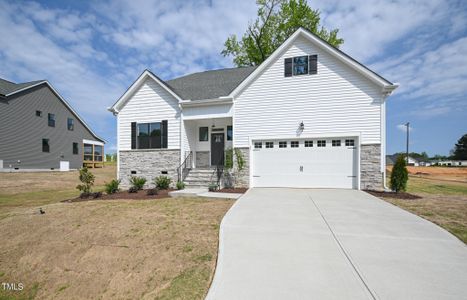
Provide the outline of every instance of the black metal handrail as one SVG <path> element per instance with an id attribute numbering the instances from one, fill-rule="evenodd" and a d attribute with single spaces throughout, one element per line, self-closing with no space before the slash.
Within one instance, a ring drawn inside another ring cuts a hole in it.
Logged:
<path id="1" fill-rule="evenodd" d="M 216 175 L 216 184 L 218 189 L 220 189 L 220 182 L 224 171 L 224 167 L 225 166 L 217 164 L 219 165 L 216 165 L 215 173 Z"/>
<path id="2" fill-rule="evenodd" d="M 190 151 L 189 153 L 184 160 L 180 165 L 177 170 L 178 176 L 178 181 L 183 182 L 187 176 L 189 171 L 190 170 L 192 166 L 192 162 L 193 152 Z"/>

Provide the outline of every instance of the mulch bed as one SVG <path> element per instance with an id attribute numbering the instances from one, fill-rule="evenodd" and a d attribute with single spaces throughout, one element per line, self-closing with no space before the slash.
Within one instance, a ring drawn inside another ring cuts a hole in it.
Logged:
<path id="1" fill-rule="evenodd" d="M 136 193 L 130 193 L 127 191 L 122 191 L 112 194 L 107 194 L 103 193 L 101 197 L 95 198 L 91 197 L 85 198 L 81 198 L 79 197 L 71 199 L 63 200 L 62 202 L 70 203 L 73 202 L 91 201 L 96 200 L 117 200 L 121 199 L 130 200 L 149 200 L 165 198 L 169 197 L 168 193 L 174 189 L 170 189 L 168 190 L 159 190 L 157 195 L 147 195 L 147 190 L 141 190 Z"/>
<path id="2" fill-rule="evenodd" d="M 237 193 L 241 194 L 245 193 L 248 189 L 249 188 L 225 188 L 221 189 L 215 192 L 228 193 Z"/>
<path id="3" fill-rule="evenodd" d="M 377 197 L 391 198 L 407 200 L 411 200 L 418 199 L 422 198 L 422 197 L 404 192 L 395 193 L 395 192 L 376 191 L 372 190 L 365 190 L 365 192 Z"/>

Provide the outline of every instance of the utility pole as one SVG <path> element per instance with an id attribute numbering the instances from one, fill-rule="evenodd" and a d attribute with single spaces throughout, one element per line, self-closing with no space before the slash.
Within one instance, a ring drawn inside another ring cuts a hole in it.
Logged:
<path id="1" fill-rule="evenodd" d="M 409 163 L 409 135 L 410 123 L 408 122 L 405 124 L 406 128 L 406 162 L 408 166 Z"/>

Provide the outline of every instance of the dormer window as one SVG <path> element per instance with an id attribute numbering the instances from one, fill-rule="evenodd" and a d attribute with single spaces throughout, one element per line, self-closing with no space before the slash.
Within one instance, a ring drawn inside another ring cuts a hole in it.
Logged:
<path id="1" fill-rule="evenodd" d="M 303 75 L 310 74 L 317 74 L 317 55 L 311 55 L 309 56 L 299 56 L 291 58 L 285 58 L 284 63 L 284 76 L 287 77 Z"/>

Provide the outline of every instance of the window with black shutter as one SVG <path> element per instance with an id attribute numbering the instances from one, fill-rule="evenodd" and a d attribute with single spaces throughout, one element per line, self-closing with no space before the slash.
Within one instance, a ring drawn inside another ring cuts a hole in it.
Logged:
<path id="1" fill-rule="evenodd" d="M 317 74 L 317 60 L 318 56 L 316 55 L 310 55 L 309 58 L 309 74 Z"/>
<path id="2" fill-rule="evenodd" d="M 284 61 L 284 76 L 287 77 L 291 77 L 292 75 L 292 58 L 285 58 Z"/>
<path id="3" fill-rule="evenodd" d="M 136 149 L 156 149 L 167 148 L 167 121 L 165 120 L 161 122 L 145 123 L 140 123 L 136 124 L 135 128 L 136 132 L 135 134 L 136 138 Z M 132 143 L 133 145 L 133 138 Z"/>

